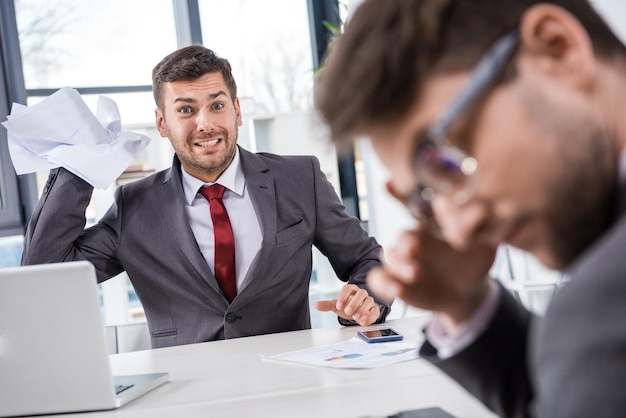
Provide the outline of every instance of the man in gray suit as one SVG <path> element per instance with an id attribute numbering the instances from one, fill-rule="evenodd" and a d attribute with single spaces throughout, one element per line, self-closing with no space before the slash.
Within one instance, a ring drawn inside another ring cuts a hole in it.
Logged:
<path id="1" fill-rule="evenodd" d="M 387 250 L 383 268 L 372 270 L 367 280 L 375 294 L 399 298 L 436 313 L 425 331 L 427 340 L 419 353 L 451 376 L 503 417 L 622 417 L 626 415 L 626 223 L 626 49 L 586 0 L 553 0 L 547 3 L 536 0 L 366 0 L 352 17 L 323 70 L 316 101 L 337 140 L 368 135 L 376 152 L 390 171 L 388 189 L 420 220 L 418 228 L 404 233 L 394 248 Z M 487 277 L 497 246 L 503 242 L 528 251 L 549 268 L 567 270 L 570 280 L 555 296 L 543 319 L 534 318 L 497 283 Z"/>
<path id="2" fill-rule="evenodd" d="M 389 303 L 371 298 L 365 286 L 366 272 L 379 265 L 380 246 L 362 229 L 358 220 L 349 216 L 314 157 L 284 157 L 265 153 L 253 154 L 237 146 L 238 128 L 242 122 L 236 87 L 229 63 L 201 45 L 178 50 L 164 58 L 153 70 L 153 92 L 157 104 L 156 123 L 160 134 L 171 141 L 176 154 L 171 168 L 118 188 L 113 205 L 96 225 L 85 229 L 85 211 L 94 187 L 62 168 L 53 170 L 28 226 L 22 264 L 33 264 L 86 259 L 95 265 L 99 282 L 126 271 L 144 308 L 154 347 L 159 347 L 310 328 L 308 292 L 312 266 L 312 245 L 327 256 L 340 279 L 345 282 L 336 300 L 316 302 L 318 310 L 335 312 L 342 323 L 366 325 L 384 321 L 389 311 Z M 214 207 L 203 194 L 215 183 L 226 189 L 220 200 L 228 216 L 214 219 Z M 227 223 L 228 244 L 224 244 L 224 228 Z M 228 278 L 222 283 L 216 268 Z M 218 252 L 228 247 L 226 258 Z"/>

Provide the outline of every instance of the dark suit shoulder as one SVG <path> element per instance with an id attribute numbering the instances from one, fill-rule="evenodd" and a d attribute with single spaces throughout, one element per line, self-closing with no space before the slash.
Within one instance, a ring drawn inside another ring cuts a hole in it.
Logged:
<path id="1" fill-rule="evenodd" d="M 623 250 L 626 246 L 626 217 L 622 216 L 607 233 L 595 242 L 580 258 L 568 273 L 569 279 L 553 298 L 545 314 L 545 318 L 537 328 L 533 357 L 537 378 L 538 395 L 537 406 L 539 416 L 588 416 L 621 417 L 626 409 L 626 399 L 623 395 L 623 388 L 626 384 L 626 323 L 623 319 L 626 315 L 626 279 L 626 259 L 623 255 Z"/>
<path id="2" fill-rule="evenodd" d="M 626 246 L 626 214 L 614 223 L 612 228 L 608 231 L 586 250 L 568 272 L 569 281 L 555 296 L 546 313 L 547 319 L 577 312 L 584 306 L 588 309 L 607 309 L 609 301 L 616 300 L 621 306 L 626 294 L 626 280 L 622 280 L 626 272 L 626 257 L 623 257 L 623 250 Z M 589 318 L 590 326 L 596 318 Z"/>
<path id="3" fill-rule="evenodd" d="M 280 155 L 269 153 L 256 153 L 255 155 L 265 162 L 268 166 L 273 167 L 279 166 L 281 167 L 285 165 L 285 164 L 298 167 L 309 166 L 311 165 L 312 161 L 318 161 L 317 157 L 309 155 Z"/>
<path id="4" fill-rule="evenodd" d="M 570 268 L 569 273 L 571 277 L 587 277 L 591 275 L 596 276 L 598 271 L 600 271 L 608 274 L 615 273 L 622 275 L 625 271 L 626 265 L 626 258 L 621 256 L 626 245 L 626 213 L 613 223 L 611 228 L 583 253 L 576 263 Z"/>
<path id="5" fill-rule="evenodd" d="M 315 176 L 319 176 L 321 172 L 319 160 L 314 156 L 308 155 L 287 156 L 261 152 L 262 153 L 252 153 L 244 149 L 240 148 L 241 162 L 245 175 L 256 173 L 271 173 L 275 181 L 293 183 L 297 181 L 312 181 Z"/>
<path id="6" fill-rule="evenodd" d="M 138 196 L 143 194 L 148 193 L 156 187 L 160 187 L 164 184 L 168 182 L 171 176 L 171 172 L 172 168 L 169 168 L 150 175 L 146 177 L 123 185 L 119 187 L 121 193 L 125 194 L 129 193 L 134 196 Z"/>

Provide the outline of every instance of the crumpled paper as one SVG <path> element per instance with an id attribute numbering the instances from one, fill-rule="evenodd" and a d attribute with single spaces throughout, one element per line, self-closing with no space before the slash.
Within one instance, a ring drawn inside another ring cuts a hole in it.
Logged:
<path id="1" fill-rule="evenodd" d="M 8 130 L 8 144 L 12 162 L 18 175 L 59 167 L 63 167 L 99 189 L 107 189 L 147 146 L 152 138 L 135 132 L 121 130 L 121 121 L 117 105 L 114 101 L 103 96 L 99 97 L 95 116 L 91 111 L 78 92 L 70 87 L 64 87 L 35 105 L 27 106 L 14 103 L 6 121 L 1 123 Z"/>

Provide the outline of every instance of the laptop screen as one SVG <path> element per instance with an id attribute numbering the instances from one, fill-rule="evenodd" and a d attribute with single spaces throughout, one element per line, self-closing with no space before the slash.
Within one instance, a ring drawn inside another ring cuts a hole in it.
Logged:
<path id="1" fill-rule="evenodd" d="M 108 354 L 106 350 L 94 267 L 86 261 L 80 261 L 0 269 L 0 416 L 106 409 L 115 407 L 115 399 Z"/>

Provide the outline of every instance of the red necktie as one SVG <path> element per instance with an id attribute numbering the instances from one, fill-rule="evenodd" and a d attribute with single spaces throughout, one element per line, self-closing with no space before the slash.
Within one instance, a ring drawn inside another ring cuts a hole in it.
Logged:
<path id="1" fill-rule="evenodd" d="M 237 294 L 235 268 L 235 253 L 234 236 L 226 209 L 223 203 L 222 199 L 225 189 L 224 185 L 214 184 L 200 189 L 200 193 L 209 201 L 214 230 L 215 249 L 214 264 L 215 276 L 219 283 L 229 302 L 233 300 Z"/>

